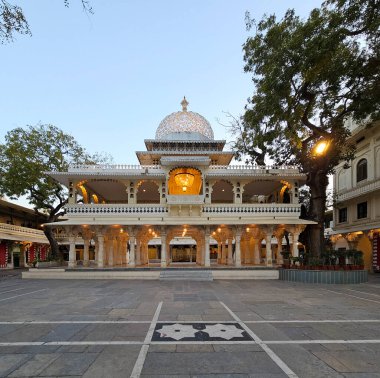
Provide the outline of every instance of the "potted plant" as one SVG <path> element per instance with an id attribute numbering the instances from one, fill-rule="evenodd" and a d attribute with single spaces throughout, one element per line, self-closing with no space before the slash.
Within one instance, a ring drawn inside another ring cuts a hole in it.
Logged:
<path id="1" fill-rule="evenodd" d="M 283 250 L 281 253 L 281 254 L 283 257 L 283 268 L 288 269 L 290 268 L 290 258 L 289 260 L 290 255 L 290 251 L 286 250 Z"/>
<path id="2" fill-rule="evenodd" d="M 363 252 L 362 251 L 354 250 L 353 253 L 353 259 L 355 267 L 358 270 L 363 270 L 364 268 Z"/>

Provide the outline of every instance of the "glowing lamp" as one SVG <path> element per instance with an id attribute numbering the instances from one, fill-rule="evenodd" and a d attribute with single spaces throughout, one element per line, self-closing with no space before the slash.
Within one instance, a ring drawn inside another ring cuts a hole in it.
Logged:
<path id="1" fill-rule="evenodd" d="M 189 188 L 193 185 L 194 181 L 194 175 L 190 173 L 182 172 L 175 175 L 175 181 L 176 185 L 182 188 L 183 192 L 186 192 L 188 188 Z"/>
<path id="2" fill-rule="evenodd" d="M 323 140 L 319 142 L 314 146 L 314 155 L 318 155 L 320 156 L 325 154 L 328 148 L 330 143 L 328 141 L 324 140 Z"/>

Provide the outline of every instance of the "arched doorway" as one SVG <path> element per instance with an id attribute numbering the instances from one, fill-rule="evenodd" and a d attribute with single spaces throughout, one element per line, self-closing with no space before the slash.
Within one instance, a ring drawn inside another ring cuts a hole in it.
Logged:
<path id="1" fill-rule="evenodd" d="M 212 188 L 211 201 L 211 203 L 233 203 L 234 198 L 233 189 L 233 185 L 228 181 L 224 180 L 220 180 L 215 183 Z"/>
<path id="2" fill-rule="evenodd" d="M 157 183 L 153 181 L 144 181 L 140 182 L 137 188 L 137 204 L 156 204 L 160 203 L 160 198 L 159 187 Z"/>

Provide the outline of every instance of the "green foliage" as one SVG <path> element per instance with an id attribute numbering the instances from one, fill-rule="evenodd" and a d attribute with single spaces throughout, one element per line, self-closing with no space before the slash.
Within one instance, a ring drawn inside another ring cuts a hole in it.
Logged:
<path id="1" fill-rule="evenodd" d="M 255 35 L 247 39 L 243 47 L 246 72 L 252 74 L 254 92 L 246 107 L 245 113 L 240 122 L 240 132 L 234 145 L 238 157 L 247 156 L 254 162 L 258 160 L 252 149 L 261 150 L 278 165 L 287 164 L 298 165 L 307 176 L 307 184 L 310 188 L 310 197 L 308 209 L 308 218 L 317 221 L 322 228 L 310 234 L 309 245 L 315 256 L 323 250 L 323 222 L 326 199 L 327 175 L 332 173 L 336 165 L 343 160 L 350 161 L 354 155 L 354 147 L 347 143 L 350 133 L 345 124 L 349 118 L 372 125 L 380 116 L 380 78 L 379 29 L 380 11 L 379 0 L 356 1 L 352 0 L 329 0 L 318 9 L 312 10 L 308 18 L 302 21 L 293 10 L 288 10 L 280 21 L 275 15 L 265 16 L 257 23 L 247 16 L 247 27 L 255 30 Z M 328 150 L 322 155 L 316 156 L 314 148 L 320 140 L 328 141 Z"/>
<path id="2" fill-rule="evenodd" d="M 91 163 L 95 160 L 76 142 L 74 138 L 53 125 L 40 125 L 17 128 L 5 134 L 5 144 L 0 145 L 0 193 L 15 198 L 26 195 L 31 204 L 38 210 L 43 210 L 48 213 L 52 221 L 62 214 L 61 210 L 67 199 L 67 189 L 50 177 L 46 172 L 53 171 L 67 171 L 69 165 L 77 163 Z"/>
<path id="3" fill-rule="evenodd" d="M 30 30 L 29 25 L 21 7 L 17 5 L 11 3 L 6 0 L 0 0 L 0 43 L 12 42 L 14 39 L 14 34 L 16 33 L 28 35 L 32 35 Z M 81 0 L 83 11 L 90 14 L 94 13 L 89 0 Z M 65 7 L 69 7 L 71 1 L 67 0 L 63 0 Z"/>
<path id="4" fill-rule="evenodd" d="M 0 42 L 3 43 L 12 41 L 14 37 L 13 36 L 14 33 L 27 34 L 31 35 L 28 23 L 24 15 L 22 10 L 19 6 L 11 4 L 5 0 L 0 0 Z"/>

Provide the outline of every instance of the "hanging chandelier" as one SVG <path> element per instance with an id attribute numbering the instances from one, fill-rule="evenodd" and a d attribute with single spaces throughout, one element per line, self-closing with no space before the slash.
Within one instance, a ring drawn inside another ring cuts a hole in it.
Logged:
<path id="1" fill-rule="evenodd" d="M 175 181 L 176 185 L 182 188 L 183 192 L 186 192 L 188 188 L 189 188 L 193 185 L 194 181 L 194 175 L 190 173 L 184 172 L 180 172 L 182 173 L 177 173 L 174 178 L 175 178 Z"/>

